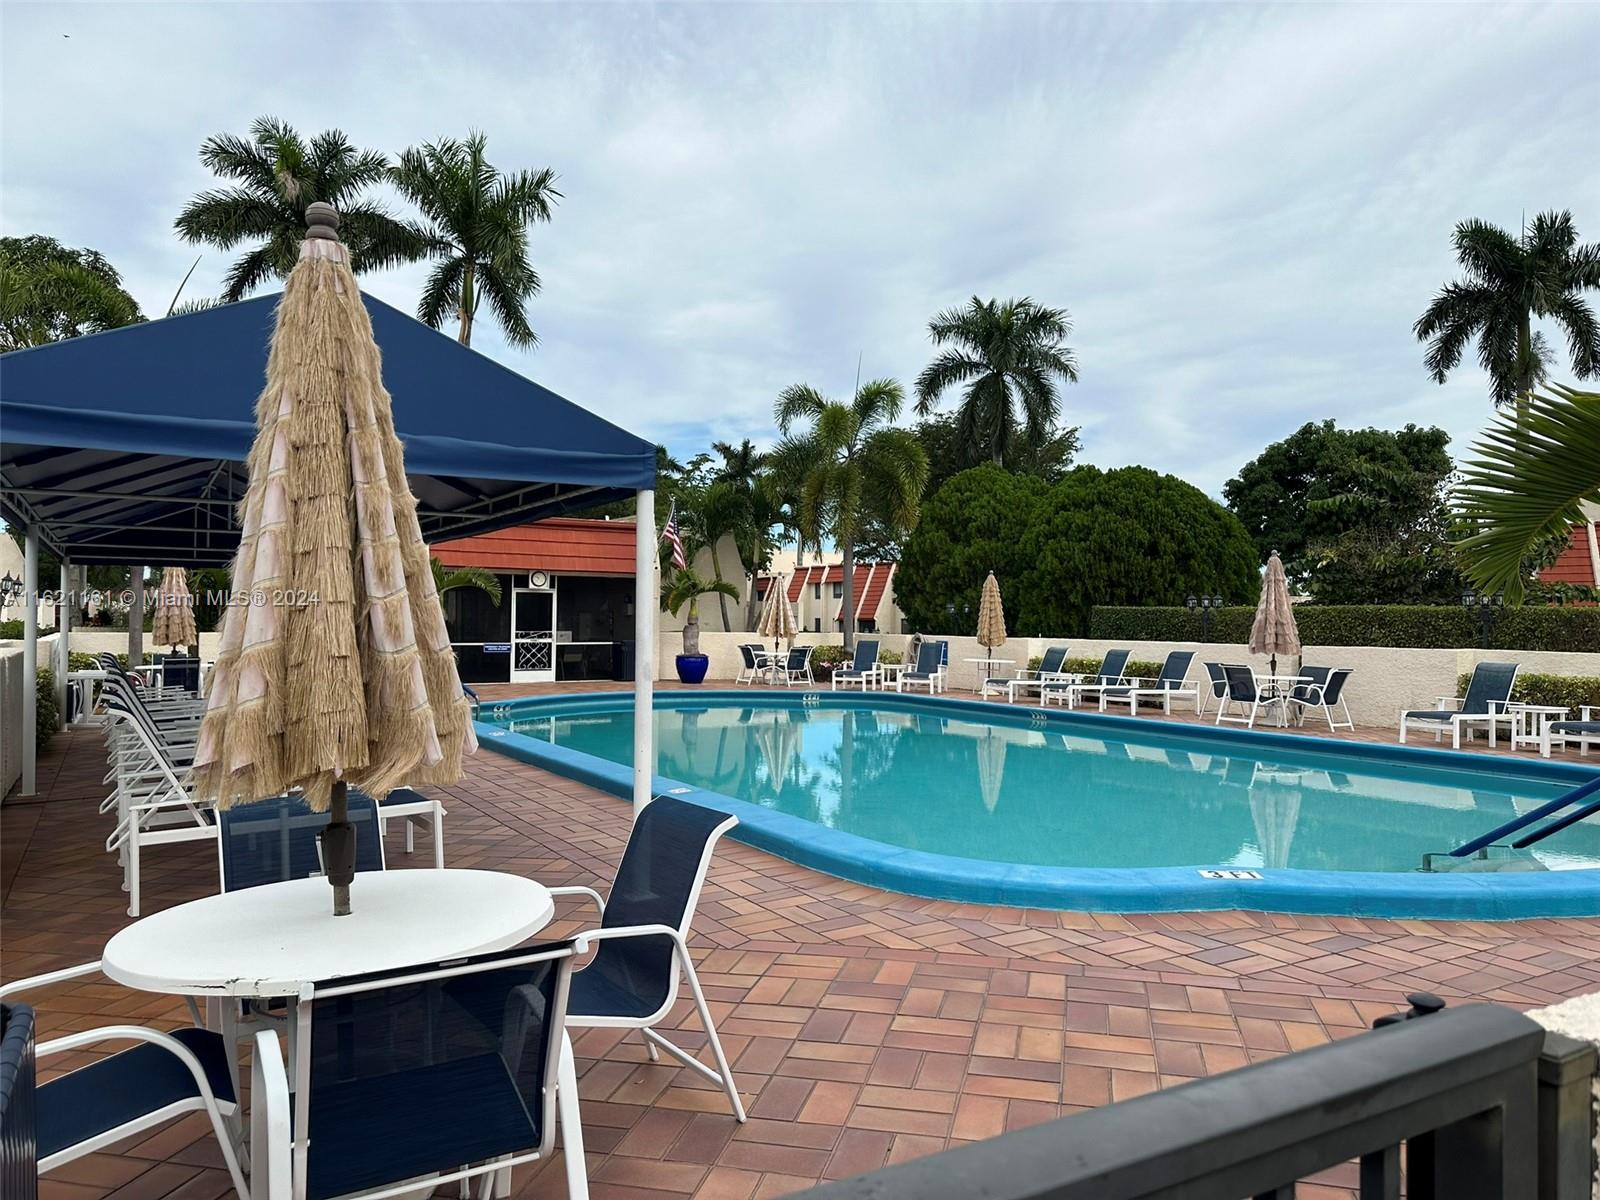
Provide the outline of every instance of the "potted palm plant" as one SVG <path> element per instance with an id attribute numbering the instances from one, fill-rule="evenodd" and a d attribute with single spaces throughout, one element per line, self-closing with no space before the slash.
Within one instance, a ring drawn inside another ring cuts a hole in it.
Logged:
<path id="1" fill-rule="evenodd" d="M 681 568 L 664 580 L 661 601 L 663 608 L 676 616 L 687 604 L 688 612 L 683 631 L 683 652 L 675 657 L 676 669 L 680 681 L 687 684 L 698 684 L 704 681 L 709 665 L 709 657 L 699 652 L 699 598 L 709 594 L 739 598 L 738 589 L 728 582 L 702 578 L 691 568 Z"/>

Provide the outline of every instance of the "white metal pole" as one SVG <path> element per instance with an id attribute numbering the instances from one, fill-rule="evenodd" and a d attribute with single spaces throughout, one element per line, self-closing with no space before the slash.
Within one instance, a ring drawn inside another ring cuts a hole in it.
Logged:
<path id="1" fill-rule="evenodd" d="M 128 655 L 130 672 L 143 664 L 143 623 L 145 611 L 144 566 L 134 566 L 130 568 L 131 576 L 130 600 L 128 618 Z"/>
<path id="2" fill-rule="evenodd" d="M 635 816 L 651 801 L 655 758 L 653 734 L 653 679 L 657 657 L 655 617 L 659 593 L 656 578 L 658 561 L 654 513 L 654 489 L 638 489 L 636 498 L 635 614 L 633 807 Z"/>
<path id="3" fill-rule="evenodd" d="M 19 788 L 20 796 L 34 796 L 37 790 L 36 738 L 37 734 L 38 610 L 38 568 L 39 546 L 37 525 L 29 524 L 25 529 L 24 552 L 24 641 L 22 699 L 22 771 Z"/>
<path id="4" fill-rule="evenodd" d="M 71 618 L 73 598 L 72 587 L 72 569 L 68 559 L 62 558 L 60 566 L 60 583 L 58 612 L 55 681 L 55 694 L 62 728 L 68 723 L 67 698 L 68 693 L 67 678 L 69 667 Z"/>

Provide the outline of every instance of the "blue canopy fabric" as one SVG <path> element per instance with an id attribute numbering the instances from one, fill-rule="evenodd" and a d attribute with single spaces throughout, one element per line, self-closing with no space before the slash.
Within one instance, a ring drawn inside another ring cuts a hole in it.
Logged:
<path id="1" fill-rule="evenodd" d="M 278 295 L 268 296 L 0 355 L 0 511 L 11 524 L 39 523 L 45 544 L 79 562 L 215 565 L 229 561 L 239 538 L 231 509 L 245 489 L 244 462 L 255 436 L 254 405 L 262 387 Z M 655 483 L 654 446 L 380 301 L 365 295 L 424 533 L 428 540 L 466 536 L 614 501 Z"/>

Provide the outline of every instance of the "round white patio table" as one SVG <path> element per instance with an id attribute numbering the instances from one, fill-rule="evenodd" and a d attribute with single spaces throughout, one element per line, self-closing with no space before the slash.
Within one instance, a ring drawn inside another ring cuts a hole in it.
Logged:
<path id="1" fill-rule="evenodd" d="M 352 914 L 333 917 L 331 887 L 324 876 L 291 880 L 198 899 L 140 919 L 113 936 L 102 953 L 102 970 L 107 977 L 138 990 L 187 996 L 294 997 L 306 983 L 437 962 L 470 954 L 509 948 L 542 930 L 554 916 L 554 903 L 547 888 L 533 880 L 498 872 L 454 869 L 409 869 L 358 874 L 352 886 Z"/>

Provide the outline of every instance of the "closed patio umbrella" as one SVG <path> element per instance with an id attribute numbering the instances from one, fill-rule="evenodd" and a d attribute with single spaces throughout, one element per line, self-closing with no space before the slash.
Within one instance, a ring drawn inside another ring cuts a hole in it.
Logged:
<path id="1" fill-rule="evenodd" d="M 182 568 L 166 567 L 163 572 L 157 595 L 152 625 L 152 640 L 154 644 L 174 647 L 186 647 L 197 642 L 197 637 L 192 598 L 187 585 L 185 572 Z"/>
<path id="2" fill-rule="evenodd" d="M 982 587 L 977 624 L 977 641 L 987 649 L 991 650 L 1005 643 L 1007 639 L 1000 589 L 994 573 L 990 570 Z"/>
<path id="3" fill-rule="evenodd" d="M 782 575 L 773 577 L 768 586 L 767 595 L 758 621 L 757 632 L 759 636 L 773 638 L 775 652 L 779 640 L 791 642 L 799 631 L 793 607 L 787 599 L 787 581 Z"/>
<path id="4" fill-rule="evenodd" d="M 1263 576 L 1261 593 L 1250 636 L 1249 647 L 1252 654 L 1269 654 L 1271 674 L 1277 674 L 1277 655 L 1300 656 L 1301 644 L 1290 598 L 1284 568 L 1278 553 L 1272 552 Z"/>
<path id="5" fill-rule="evenodd" d="M 224 808 L 301 789 L 313 809 L 332 810 L 323 850 L 337 914 L 347 913 L 354 870 L 354 831 L 345 817 L 346 789 L 353 784 L 379 800 L 399 784 L 455 783 L 476 744 L 406 473 L 369 317 L 337 233 L 338 214 L 319 201 L 307 207 L 308 232 L 277 311 L 264 388 L 256 404 L 257 434 L 247 462 L 250 483 L 241 506 L 241 540 L 231 575 L 237 599 L 229 606 L 194 760 L 194 792 Z"/>

